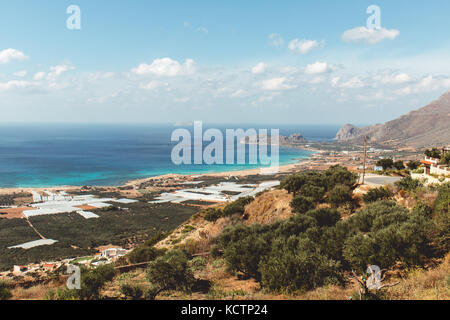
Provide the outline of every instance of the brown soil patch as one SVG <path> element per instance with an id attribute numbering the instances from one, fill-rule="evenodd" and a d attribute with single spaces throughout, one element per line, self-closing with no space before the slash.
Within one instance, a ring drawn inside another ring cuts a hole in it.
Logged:
<path id="1" fill-rule="evenodd" d="M 295 214 L 291 211 L 290 203 L 292 200 L 292 194 L 288 194 L 286 190 L 274 190 L 263 193 L 245 208 L 245 213 L 249 218 L 244 222 L 247 224 L 269 224 L 281 219 L 287 219 Z"/>
<path id="2" fill-rule="evenodd" d="M 32 210 L 35 208 L 25 207 L 21 207 L 17 208 L 14 208 L 0 209 L 0 213 L 7 213 L 5 214 L 0 215 L 1 218 L 12 219 L 23 218 L 25 217 L 23 213 L 24 211 L 28 210 Z"/>
<path id="3" fill-rule="evenodd" d="M 82 206 L 77 206 L 77 208 L 80 208 L 82 210 L 94 210 L 99 208 L 93 206 L 87 205 L 80 205 Z"/>

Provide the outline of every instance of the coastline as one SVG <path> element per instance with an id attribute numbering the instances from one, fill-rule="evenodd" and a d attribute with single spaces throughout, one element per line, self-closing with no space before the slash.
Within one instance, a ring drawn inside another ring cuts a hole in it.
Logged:
<path id="1" fill-rule="evenodd" d="M 253 168 L 237 170 L 221 171 L 216 172 L 200 173 L 185 174 L 169 173 L 161 175 L 151 176 L 129 180 L 119 185 L 97 186 L 92 184 L 92 187 L 111 188 L 116 188 L 130 186 L 135 186 L 148 181 L 156 180 L 166 178 L 174 178 L 172 177 L 184 178 L 189 181 L 199 177 L 223 177 L 236 176 L 241 177 L 260 174 L 261 169 L 266 167 L 256 167 L 258 168 Z M 65 185 L 60 186 L 40 187 L 22 187 L 0 188 L 0 194 L 10 194 L 15 193 L 36 191 L 37 192 L 41 192 L 45 190 L 51 191 L 62 190 L 60 191 L 74 190 L 78 190 L 82 188 L 82 186 Z M 278 173 L 285 173 L 293 170 L 300 166 L 310 164 L 312 153 L 310 156 L 300 159 L 295 159 L 295 162 L 287 164 L 280 165 L 278 169 Z M 322 150 L 311 148 L 300 148 L 292 146 L 285 146 L 288 147 L 314 152 L 313 154 L 325 152 Z"/>

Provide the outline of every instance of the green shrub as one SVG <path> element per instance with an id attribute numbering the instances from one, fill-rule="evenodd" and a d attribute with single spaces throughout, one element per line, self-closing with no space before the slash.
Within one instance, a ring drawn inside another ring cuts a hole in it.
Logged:
<path id="1" fill-rule="evenodd" d="M 171 251 L 149 263 L 146 272 L 147 278 L 153 286 L 151 292 L 147 292 L 147 295 L 154 298 L 160 292 L 168 290 L 181 290 L 189 293 L 195 283 L 195 279 L 188 265 L 188 259 L 186 255 L 183 251 L 177 249 Z"/>
<path id="2" fill-rule="evenodd" d="M 129 254 L 128 252 L 127 257 L 131 264 L 151 261 L 165 253 L 165 249 L 157 249 L 153 247 L 149 247 L 145 245 L 134 248 Z"/>
<path id="3" fill-rule="evenodd" d="M 394 166 L 394 162 L 393 160 L 388 158 L 383 158 L 385 159 L 381 159 L 376 162 L 376 166 L 380 166 L 385 170 L 392 168 Z"/>
<path id="4" fill-rule="evenodd" d="M 328 193 L 327 197 L 327 201 L 334 207 L 339 207 L 339 206 L 352 203 L 353 201 L 352 195 L 353 193 L 352 189 L 349 186 L 345 185 L 337 185 Z"/>
<path id="5" fill-rule="evenodd" d="M 366 204 L 380 200 L 385 200 L 390 198 L 394 195 L 393 194 L 387 187 L 380 187 L 378 188 L 370 189 L 367 193 L 363 195 L 362 199 Z"/>
<path id="6" fill-rule="evenodd" d="M 204 218 L 205 220 L 213 222 L 222 217 L 230 216 L 236 214 L 240 214 L 240 215 L 244 214 L 245 206 L 251 203 L 254 199 L 254 197 L 249 196 L 247 197 L 242 197 L 232 202 L 227 204 L 223 209 L 213 208 L 208 208 Z"/>
<path id="7" fill-rule="evenodd" d="M 194 271 L 203 270 L 207 264 L 207 260 L 203 257 L 197 256 L 199 257 L 194 257 L 190 262 L 191 270 Z"/>
<path id="8" fill-rule="evenodd" d="M 0 281 L 0 300 L 7 300 L 11 298 L 12 296 L 9 285 L 4 281 Z"/>
<path id="9" fill-rule="evenodd" d="M 120 288 L 120 292 L 124 295 L 129 299 L 132 300 L 136 300 L 140 299 L 143 295 L 144 294 L 142 289 L 138 286 L 133 286 L 129 284 L 122 284 Z"/>
<path id="10" fill-rule="evenodd" d="M 302 195 L 296 195 L 290 204 L 291 207 L 293 212 L 298 213 L 304 213 L 314 208 L 315 208 L 316 204 L 313 198 L 309 197 L 306 197 Z"/>
<path id="11" fill-rule="evenodd" d="M 407 166 L 410 171 L 411 170 L 415 170 L 422 164 L 418 161 L 416 160 L 412 160 L 407 163 Z"/>
<path id="12" fill-rule="evenodd" d="M 419 180 L 411 178 L 412 177 L 408 176 L 404 178 L 396 182 L 395 181 L 395 185 L 399 190 L 410 191 L 414 191 L 420 187 L 424 186 L 423 185 Z"/>
<path id="13" fill-rule="evenodd" d="M 338 262 L 328 259 L 325 255 L 321 254 L 314 242 L 308 239 L 296 238 L 298 239 L 289 238 L 288 242 L 297 242 L 294 244 L 283 243 L 284 239 L 274 243 L 274 249 L 271 255 L 264 258 L 260 264 L 260 271 L 262 275 L 261 283 L 263 287 L 273 291 L 282 291 L 290 293 L 298 290 L 305 291 L 327 284 L 343 282 L 340 273 L 340 266 Z"/>
<path id="14" fill-rule="evenodd" d="M 443 252 L 448 252 L 450 248 L 450 209 L 449 211 L 450 203 L 450 183 L 442 184 L 438 189 L 438 196 L 435 202 L 432 215 L 433 215 L 434 227 L 436 231 L 436 240 L 439 246 Z"/>
<path id="15" fill-rule="evenodd" d="M 336 209 L 325 208 L 321 208 L 319 209 L 311 210 L 305 213 L 307 215 L 315 219 L 319 227 L 331 227 L 336 225 L 338 221 L 340 221 L 341 217 L 339 213 Z"/>
<path id="16" fill-rule="evenodd" d="M 115 274 L 114 267 L 110 264 L 98 266 L 97 268 L 88 270 L 82 267 L 81 274 L 81 289 L 76 291 L 80 299 L 87 300 L 98 300 L 100 297 L 99 292 L 106 282 L 110 281 L 114 278 Z"/>
<path id="17" fill-rule="evenodd" d="M 57 290 L 52 289 L 48 291 L 45 297 L 45 300 L 79 300 L 80 298 L 76 289 L 69 289 L 66 287 L 62 288 L 58 288 Z"/>
<path id="18" fill-rule="evenodd" d="M 213 222 L 222 217 L 222 212 L 220 209 L 212 208 L 208 208 L 204 217 L 205 220 L 208 221 Z"/>

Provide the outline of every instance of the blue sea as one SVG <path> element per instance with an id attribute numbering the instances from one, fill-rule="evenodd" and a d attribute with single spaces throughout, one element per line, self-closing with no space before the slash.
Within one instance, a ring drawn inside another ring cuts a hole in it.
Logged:
<path id="1" fill-rule="evenodd" d="M 176 143 L 170 141 L 173 130 L 179 128 L 171 124 L 25 124 L 0 124 L 0 187 L 44 187 L 70 185 L 78 186 L 87 185 L 120 185 L 128 180 L 171 173 L 194 174 L 229 171 L 255 168 L 262 165 L 248 163 L 239 165 L 174 165 L 171 160 L 171 151 Z M 309 140 L 331 140 L 339 128 L 338 126 L 291 125 L 244 125 L 223 125 L 204 124 L 203 130 L 213 127 L 221 130 L 242 128 L 269 129 L 275 128 L 280 129 L 280 135 L 287 135 L 300 132 Z M 292 163 L 310 156 L 313 153 L 309 151 L 280 147 L 280 165 Z M 191 131 L 193 127 L 184 127 Z"/>

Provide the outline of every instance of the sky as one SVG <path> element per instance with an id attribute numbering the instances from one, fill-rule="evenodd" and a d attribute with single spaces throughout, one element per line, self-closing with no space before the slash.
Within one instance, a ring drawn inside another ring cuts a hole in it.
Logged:
<path id="1" fill-rule="evenodd" d="M 0 2 L 0 122 L 127 122 L 175 122 L 201 120 L 206 122 L 225 123 L 371 124 L 387 121 L 427 104 L 450 89 L 450 18 L 450 2 L 446 0 L 423 1 L 385 0 L 313 1 L 252 1 L 217 0 L 213 1 L 75 0 L 53 0 L 31 1 L 16 0 Z M 367 24 L 375 11 L 366 12 L 373 4 L 379 8 L 379 24 Z M 69 6 L 78 6 L 80 14 L 75 11 L 66 12 Z"/>

